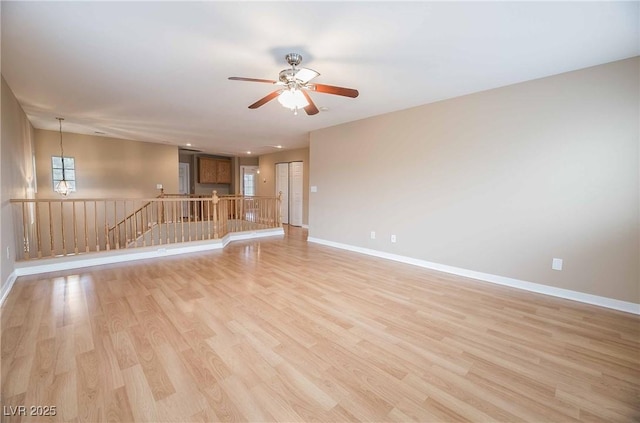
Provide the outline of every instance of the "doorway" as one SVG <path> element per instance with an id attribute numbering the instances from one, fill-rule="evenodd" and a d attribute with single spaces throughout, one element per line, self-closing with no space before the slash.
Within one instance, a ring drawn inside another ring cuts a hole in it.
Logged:
<path id="1" fill-rule="evenodd" d="M 303 162 L 291 162 L 287 163 L 276 163 L 276 196 L 282 191 L 282 205 L 281 209 L 282 223 L 294 226 L 302 226 L 303 222 Z"/>
<path id="2" fill-rule="evenodd" d="M 188 196 L 190 193 L 190 167 L 189 163 L 185 163 L 179 162 L 179 176 L 178 193 L 182 195 Z M 185 201 L 182 201 L 182 217 L 185 218 L 189 216 L 189 202 Z"/>

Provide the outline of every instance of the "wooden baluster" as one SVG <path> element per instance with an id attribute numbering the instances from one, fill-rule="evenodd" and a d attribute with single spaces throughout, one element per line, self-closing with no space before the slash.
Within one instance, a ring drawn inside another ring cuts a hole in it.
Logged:
<path id="1" fill-rule="evenodd" d="M 235 216 L 234 227 L 234 231 L 237 232 L 241 226 L 241 203 L 240 199 L 237 195 L 234 201 L 235 201 L 236 211 Z"/>
<path id="2" fill-rule="evenodd" d="M 117 222 L 118 222 L 117 215 L 117 202 L 118 201 L 114 200 L 114 225 L 113 229 L 114 233 L 114 241 L 116 249 L 120 249 L 120 226 Z M 106 220 L 106 216 L 105 214 L 105 218 Z"/>
<path id="3" fill-rule="evenodd" d="M 267 198 L 265 202 L 265 223 L 267 227 L 271 227 L 271 208 L 272 202 L 271 198 Z"/>
<path id="4" fill-rule="evenodd" d="M 200 213 L 200 241 L 204 240 L 204 204 L 202 201 L 198 201 L 197 205 L 200 205 L 200 210 L 197 212 Z M 197 235 L 195 239 L 198 239 Z"/>
<path id="5" fill-rule="evenodd" d="M 189 209 L 187 218 L 188 226 L 187 224 L 188 234 L 188 240 L 191 241 L 191 215 L 190 211 L 192 211 Z M 191 204 L 189 200 L 187 200 L 187 204 L 188 208 L 192 207 L 191 206 Z M 184 214 L 182 211 L 181 214 Z M 183 232 L 183 236 L 184 238 L 184 234 Z M 184 220 L 184 215 L 183 218 Z"/>
<path id="6" fill-rule="evenodd" d="M 245 225 L 246 215 L 244 196 L 240 196 L 240 231 L 244 231 Z"/>
<path id="7" fill-rule="evenodd" d="M 146 205 L 140 210 L 141 222 L 141 229 L 142 235 L 143 247 L 146 247 L 146 232 L 148 228 L 145 224 L 145 217 L 147 216 L 148 210 L 148 206 Z"/>
<path id="8" fill-rule="evenodd" d="M 23 231 L 23 241 L 22 246 L 24 259 L 27 260 L 29 259 L 30 241 L 28 235 L 28 221 L 26 215 L 26 211 L 27 203 L 23 201 L 22 206 Z"/>
<path id="9" fill-rule="evenodd" d="M 115 236 L 112 231 L 109 230 L 108 220 L 107 215 L 107 200 L 104 200 L 103 204 L 104 214 L 105 239 L 105 248 L 108 252 L 111 248 L 111 238 L 109 234 L 111 231 L 115 241 Z M 97 219 L 98 221 L 97 208 L 97 201 L 94 201 L 94 209 L 95 217 L 94 221 L 95 229 L 95 234 L 96 238 L 95 243 L 96 251 L 100 251 L 100 245 L 98 229 L 98 224 Z"/>
<path id="10" fill-rule="evenodd" d="M 163 245 L 162 230 L 162 226 L 160 220 L 160 213 L 161 201 L 157 201 L 155 206 L 156 210 L 156 214 L 158 233 L 159 245 Z"/>
<path id="11" fill-rule="evenodd" d="M 76 209 L 76 201 L 72 199 L 72 209 L 73 207 L 72 213 L 73 227 L 74 247 L 74 254 L 78 254 L 79 252 L 78 247 L 77 230 Z"/>
<path id="12" fill-rule="evenodd" d="M 88 233 L 87 212 L 86 201 L 83 201 L 83 212 L 84 228 L 85 248 L 85 252 L 89 252 L 90 250 L 89 248 Z"/>
<path id="13" fill-rule="evenodd" d="M 162 203 L 163 218 L 165 222 L 166 240 L 166 244 L 170 244 L 170 234 L 169 229 L 168 222 L 165 215 L 164 214 L 165 209 L 164 200 Z"/>
<path id="14" fill-rule="evenodd" d="M 207 229 L 208 239 L 211 239 L 211 201 L 207 201 L 207 223 L 208 231 Z"/>
<path id="15" fill-rule="evenodd" d="M 138 229 L 137 220 L 137 216 L 138 212 L 137 209 L 134 213 L 132 217 L 133 221 L 132 223 L 133 227 L 133 231 L 134 235 L 132 236 L 134 244 L 132 246 L 137 247 Z M 135 209 L 135 202 L 133 202 L 133 206 Z"/>
<path id="16" fill-rule="evenodd" d="M 270 217 L 271 213 L 270 214 L 271 202 L 271 198 L 267 198 L 264 202 L 264 222 L 267 227 L 271 227 L 271 221 Z"/>
<path id="17" fill-rule="evenodd" d="M 35 202 L 36 222 L 36 234 L 37 240 L 38 258 L 42 258 L 42 254 L 41 235 L 40 216 L 39 211 L 39 202 L 37 201 Z"/>
<path id="18" fill-rule="evenodd" d="M 128 235 L 127 220 L 126 222 L 127 212 L 127 200 L 123 200 L 123 216 L 124 236 L 124 248 L 128 248 L 129 240 Z"/>
<path id="19" fill-rule="evenodd" d="M 55 256 L 54 245 L 53 224 L 52 219 L 53 219 L 52 212 L 51 201 L 47 201 L 49 216 L 49 222 L 50 242 L 50 252 L 52 257 L 54 257 Z"/>
<path id="20" fill-rule="evenodd" d="M 184 200 L 180 200 L 180 208 L 179 206 L 180 211 L 181 219 L 180 217 L 181 227 L 181 242 L 183 242 L 185 241 L 184 230 L 184 218 L 183 214 L 184 206 Z"/>
<path id="21" fill-rule="evenodd" d="M 177 203 L 176 201 L 172 201 L 173 226 L 174 230 L 174 243 L 178 243 L 177 232 L 177 222 L 176 218 L 177 216 L 177 212 L 176 207 L 177 209 Z"/>
<path id="22" fill-rule="evenodd" d="M 104 206 L 104 224 L 106 231 L 104 235 L 104 241 L 105 247 L 108 252 L 111 248 L 111 242 L 109 238 L 109 226 L 107 226 L 107 202 L 105 199 Z M 100 251 L 100 240 L 98 237 L 98 202 L 94 200 L 93 205 L 93 209 L 96 214 L 95 223 L 96 221 L 96 251 Z"/>
<path id="23" fill-rule="evenodd" d="M 67 256 L 66 247 L 65 235 L 64 226 L 64 209 L 63 211 L 64 202 L 60 201 L 61 221 L 62 244 L 62 249 L 63 255 Z"/>
<path id="24" fill-rule="evenodd" d="M 151 245 L 154 246 L 155 244 L 154 236 L 153 231 L 153 211 L 152 207 L 155 202 L 151 202 L 147 208 L 147 220 L 146 231 L 149 231 L 151 241 Z"/>
<path id="25" fill-rule="evenodd" d="M 160 204 L 160 223 L 164 223 L 164 201 L 161 201 Z M 161 190 L 160 198 L 164 198 L 165 194 L 164 195 L 164 190 L 162 187 Z"/>

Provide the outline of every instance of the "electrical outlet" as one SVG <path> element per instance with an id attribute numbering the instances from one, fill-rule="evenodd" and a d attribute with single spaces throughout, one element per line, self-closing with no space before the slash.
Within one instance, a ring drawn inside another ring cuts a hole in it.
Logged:
<path id="1" fill-rule="evenodd" d="M 552 263 L 552 270 L 554 270 L 561 271 L 563 266 L 563 259 L 557 258 L 553 258 Z"/>
<path id="2" fill-rule="evenodd" d="M 371 231 L 370 236 L 371 239 L 376 239 L 376 233 L 375 231 Z"/>
<path id="3" fill-rule="evenodd" d="M 391 243 L 396 243 L 397 239 L 395 234 L 391 235 Z"/>

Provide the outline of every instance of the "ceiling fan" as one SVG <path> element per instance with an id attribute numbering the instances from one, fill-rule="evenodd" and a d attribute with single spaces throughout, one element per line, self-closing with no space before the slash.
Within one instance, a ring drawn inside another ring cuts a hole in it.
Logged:
<path id="1" fill-rule="evenodd" d="M 311 69 L 297 66 L 302 62 L 302 55 L 295 53 L 290 53 L 285 56 L 286 61 L 292 67 L 282 70 L 279 74 L 278 82 L 274 80 L 238 77 L 229 77 L 230 80 L 267 83 L 281 86 L 279 88 L 249 106 L 248 109 L 256 109 L 277 97 L 279 101 L 283 106 L 293 110 L 296 115 L 298 110 L 303 108 L 308 115 L 316 115 L 319 111 L 307 91 L 315 91 L 321 93 L 338 95 L 352 98 L 356 98 L 359 94 L 357 90 L 349 88 L 320 84 L 310 83 L 310 81 L 321 74 Z"/>

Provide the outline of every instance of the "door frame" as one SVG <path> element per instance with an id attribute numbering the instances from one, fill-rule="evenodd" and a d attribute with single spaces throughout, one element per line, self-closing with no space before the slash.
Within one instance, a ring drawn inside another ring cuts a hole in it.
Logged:
<path id="1" fill-rule="evenodd" d="M 179 175 L 178 188 L 179 194 L 183 194 L 190 195 L 191 185 L 190 164 L 183 162 L 179 162 Z M 188 217 L 190 214 L 189 206 L 190 202 L 182 202 L 182 217 Z M 181 183 L 180 176 L 182 169 L 185 169 L 186 181 L 186 192 L 181 192 L 183 187 Z"/>

